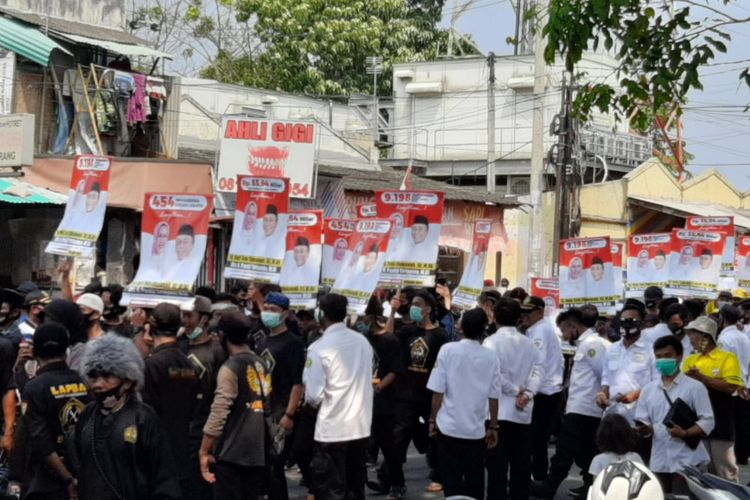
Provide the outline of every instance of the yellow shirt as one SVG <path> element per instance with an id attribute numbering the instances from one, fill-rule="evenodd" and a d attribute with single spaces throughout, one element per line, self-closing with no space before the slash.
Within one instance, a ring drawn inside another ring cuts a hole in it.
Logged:
<path id="1" fill-rule="evenodd" d="M 743 386 L 739 362 L 735 354 L 730 352 L 721 350 L 717 347 L 708 354 L 695 353 L 687 357 L 683 363 L 682 369 L 685 373 L 695 366 L 704 376 L 721 379 L 728 383 L 740 386 Z"/>

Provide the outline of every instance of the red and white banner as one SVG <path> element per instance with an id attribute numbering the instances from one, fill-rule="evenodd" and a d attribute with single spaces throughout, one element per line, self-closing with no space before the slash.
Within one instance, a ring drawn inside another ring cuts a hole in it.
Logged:
<path id="1" fill-rule="evenodd" d="M 385 257 L 388 247 L 392 224 L 390 220 L 384 219 L 363 219 L 358 221 L 349 241 L 352 250 L 341 268 L 333 286 L 332 292 L 341 294 L 347 297 L 349 304 L 349 312 L 363 315 L 368 302 L 377 285 L 385 263 Z"/>
<path id="2" fill-rule="evenodd" d="M 381 278 L 381 283 L 390 286 L 414 285 L 419 286 L 434 286 L 443 209 L 443 193 L 423 191 L 376 191 L 377 217 L 390 219 L 393 223 L 386 261 Z"/>
<path id="3" fill-rule="evenodd" d="M 475 307 L 483 287 L 484 278 L 486 267 L 489 239 L 491 234 L 493 221 L 489 219 L 481 219 L 474 222 L 473 240 L 472 251 L 467 264 L 464 269 L 459 283 L 453 294 L 452 303 L 457 306 L 463 309 L 469 309 Z"/>
<path id="4" fill-rule="evenodd" d="M 123 305 L 146 306 L 150 307 L 164 301 L 178 303 L 189 300 L 194 283 L 204 258 L 207 240 L 208 225 L 213 206 L 213 196 L 208 195 L 173 193 L 148 193 L 145 200 L 142 223 L 140 264 L 134 280 L 127 286 L 121 302 Z"/>
<path id="5" fill-rule="evenodd" d="M 580 238 L 561 241 L 560 260 L 560 278 L 559 282 L 560 298 L 560 304 L 567 306 L 576 306 L 589 303 L 595 305 L 603 310 L 614 307 L 615 302 L 620 299 L 620 295 L 616 289 L 616 285 L 609 237 L 597 237 L 593 238 Z"/>
<path id="6" fill-rule="evenodd" d="M 284 178 L 238 176 L 237 183 L 238 189 L 233 231 L 224 276 L 228 278 L 250 280 L 260 283 L 278 283 L 286 251 L 286 243 L 289 207 L 289 180 Z"/>
<path id="7" fill-rule="evenodd" d="M 89 258 L 93 255 L 97 241 L 103 225 L 107 202 L 111 163 L 111 157 L 91 155 L 77 155 L 74 161 L 74 167 L 68 194 L 68 198 L 63 217 L 52 239 L 46 247 L 45 252 L 57 255 Z"/>
<path id="8" fill-rule="evenodd" d="M 718 288 L 720 277 L 720 272 L 726 239 L 725 234 L 719 232 L 697 231 L 685 229 L 673 229 L 672 234 L 669 281 L 665 292 L 676 296 L 715 299 L 718 294 Z"/>
<path id="9" fill-rule="evenodd" d="M 630 236 L 628 242 L 627 276 L 626 297 L 633 297 L 642 298 L 644 290 L 649 287 L 654 286 L 665 288 L 669 278 L 672 233 L 655 233 L 653 234 L 639 234 Z"/>
<path id="10" fill-rule="evenodd" d="M 737 239 L 737 253 L 736 258 L 738 286 L 744 290 L 750 292 L 750 235 L 740 235 Z"/>
<path id="11" fill-rule="evenodd" d="M 560 308 L 559 282 L 558 278 L 549 278 L 531 277 L 530 295 L 542 298 L 545 303 L 545 316 L 550 317 L 555 315 Z"/>
<path id="12" fill-rule="evenodd" d="M 331 286 L 333 285 L 342 267 L 351 253 L 350 238 L 355 229 L 357 221 L 353 219 L 342 219 L 333 218 L 325 220 L 324 231 L 324 242 L 322 252 L 322 269 L 321 273 L 322 277 L 321 281 L 324 285 Z"/>
<path id="13" fill-rule="evenodd" d="M 623 263 L 625 258 L 624 253 L 626 244 L 618 242 L 613 242 L 611 245 L 611 249 L 613 268 L 613 272 L 615 283 L 615 290 L 618 296 L 622 297 L 624 289 L 623 276 Z"/>
<path id="14" fill-rule="evenodd" d="M 283 292 L 290 300 L 290 304 L 293 309 L 313 309 L 316 305 L 320 279 L 322 252 L 323 210 L 307 210 L 305 211 L 292 211 L 289 215 L 286 248 L 286 254 L 280 278 L 280 283 Z"/>
<path id="15" fill-rule="evenodd" d="M 686 229 L 701 231 L 717 232 L 721 233 L 725 236 L 726 242 L 721 262 L 720 276 L 731 277 L 736 276 L 735 267 L 735 232 L 734 217 L 730 216 L 705 217 L 693 216 L 688 216 L 686 223 Z"/>
<path id="16" fill-rule="evenodd" d="M 317 138 L 317 124 L 301 120 L 285 121 L 254 119 L 241 116 L 224 116 L 222 120 L 218 174 L 217 191 L 226 192 L 237 192 L 237 175 L 250 175 L 257 177 L 290 178 L 290 196 L 296 198 L 312 198 L 314 194 L 314 163 Z"/>
<path id="17" fill-rule="evenodd" d="M 356 210 L 357 218 L 370 218 L 377 217 L 377 206 L 373 203 L 367 203 L 363 204 L 356 204 Z"/>

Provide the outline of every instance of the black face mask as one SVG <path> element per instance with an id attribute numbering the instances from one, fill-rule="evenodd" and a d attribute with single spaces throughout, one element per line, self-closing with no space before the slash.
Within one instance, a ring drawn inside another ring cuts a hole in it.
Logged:
<path id="1" fill-rule="evenodd" d="M 106 391 L 100 392 L 93 392 L 93 396 L 97 403 L 107 409 L 112 408 L 116 403 L 122 396 L 122 391 L 123 383 L 121 383 L 113 388 Z"/>
<path id="2" fill-rule="evenodd" d="M 623 337 L 627 338 L 631 338 L 635 337 L 640 334 L 641 321 L 633 319 L 620 320 L 620 332 Z"/>
<path id="3" fill-rule="evenodd" d="M 684 327 L 681 325 L 673 325 L 669 324 L 668 327 L 670 331 L 673 335 L 680 336 L 684 333 Z"/>
<path id="4" fill-rule="evenodd" d="M 647 301 L 645 304 L 648 309 L 652 309 L 656 307 L 657 306 L 657 302 L 655 301 Z"/>
<path id="5" fill-rule="evenodd" d="M 397 310 L 398 314 L 403 317 L 409 317 L 410 305 L 410 304 L 400 306 Z"/>

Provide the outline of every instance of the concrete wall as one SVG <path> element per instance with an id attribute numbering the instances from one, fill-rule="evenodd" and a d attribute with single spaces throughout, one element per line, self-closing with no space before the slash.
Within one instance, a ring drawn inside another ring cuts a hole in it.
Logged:
<path id="1" fill-rule="evenodd" d="M 4 6 L 21 11 L 30 11 L 38 14 L 61 18 L 75 21 L 118 29 L 123 29 L 126 23 L 126 9 L 124 0 L 0 0 L 0 6 Z"/>

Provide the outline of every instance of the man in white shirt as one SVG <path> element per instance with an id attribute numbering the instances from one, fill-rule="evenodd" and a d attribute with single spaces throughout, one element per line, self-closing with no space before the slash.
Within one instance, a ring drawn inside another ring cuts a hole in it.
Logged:
<path id="1" fill-rule="evenodd" d="M 530 441 L 533 399 L 543 380 L 544 369 L 540 352 L 529 338 L 519 332 L 516 327 L 521 311 L 519 303 L 512 299 L 504 297 L 499 299 L 493 308 L 493 317 L 498 330 L 484 341 L 483 346 L 493 352 L 498 359 L 502 376 L 502 393 L 499 404 L 500 425 L 500 434 L 502 438 L 497 448 L 487 453 L 485 464 L 487 471 L 487 498 L 502 500 L 506 498 L 508 490 L 508 469 L 510 469 L 510 499 L 529 499 L 531 450 L 528 445 Z"/>
<path id="2" fill-rule="evenodd" d="M 688 353 L 692 353 L 692 348 L 689 337 L 686 333 L 684 328 L 689 322 L 690 313 L 685 305 L 674 302 L 667 305 L 661 310 L 660 317 L 661 322 L 654 327 L 643 330 L 642 336 L 646 342 L 652 345 L 659 337 L 674 335 L 679 338 L 683 346 L 683 352 Z M 677 300 L 675 299 L 666 299 L 669 300 Z"/>
<path id="3" fill-rule="evenodd" d="M 545 303 L 543 299 L 529 295 L 521 306 L 521 325 L 526 328 L 526 334 L 541 354 L 545 370 L 542 383 L 536 396 L 532 412 L 532 433 L 531 437 L 532 471 L 535 480 L 546 480 L 548 469 L 548 458 L 547 453 L 549 437 L 554 420 L 560 418 L 559 411 L 559 406 L 563 382 L 564 361 L 560 343 L 552 322 L 544 317 Z"/>
<path id="4" fill-rule="evenodd" d="M 315 492 L 318 499 L 364 499 L 365 494 L 366 470 L 365 466 L 367 443 L 371 428 L 373 401 L 372 372 L 373 351 L 367 339 L 356 331 L 347 328 L 343 322 L 347 315 L 347 298 L 341 295 L 331 293 L 321 298 L 319 306 L 322 316 L 320 322 L 324 330 L 322 337 L 309 346 L 303 376 L 306 404 L 319 408 L 314 433 L 315 446 L 314 457 L 311 464 Z"/>
<path id="5" fill-rule="evenodd" d="M 668 336 L 657 339 L 653 346 L 655 358 L 654 362 L 660 374 L 659 378 L 647 384 L 643 389 L 635 411 L 636 428 L 642 437 L 652 437 L 653 441 L 650 458 L 649 467 L 659 478 L 665 492 L 671 492 L 674 477 L 687 466 L 700 466 L 708 463 L 709 456 L 703 444 L 698 441 L 706 436 L 714 429 L 714 417 L 707 390 L 703 384 L 687 376 L 680 371 L 683 352 L 681 343 L 676 337 Z M 697 414 L 698 418 L 694 425 L 684 429 L 673 423 L 664 424 L 664 420 L 673 402 L 679 398 Z"/>
<path id="6" fill-rule="evenodd" d="M 597 334 L 595 327 L 600 314 L 594 305 L 585 305 L 579 309 L 574 308 L 561 312 L 557 318 L 557 324 L 563 334 L 564 341 L 574 343 L 576 347 L 569 383 L 567 405 L 556 447 L 555 455 L 551 458 L 549 476 L 544 482 L 534 484 L 533 495 L 545 498 L 553 498 L 559 486 L 567 477 L 573 462 L 583 471 L 588 471 L 592 459 L 598 452 L 596 444 L 596 434 L 602 415 L 602 409 L 596 405 L 596 394 L 601 384 L 601 378 L 607 351 L 611 343 Z M 584 499 L 589 487 L 593 482 L 592 476 L 586 472 L 582 472 L 584 483 L 583 488 L 575 494 Z"/>
<path id="7" fill-rule="evenodd" d="M 502 393 L 501 383 L 500 364 L 497 357 L 489 350 L 483 349 L 479 341 L 484 332 L 488 322 L 486 314 L 480 309 L 471 309 L 463 314 L 459 327 L 462 332 L 463 340 L 446 344 L 441 348 L 426 387 L 433 392 L 430 422 L 430 434 L 438 438 L 439 459 L 443 490 L 446 497 L 462 495 L 477 499 L 484 499 L 484 458 L 486 450 L 496 447 L 498 442 L 498 399 Z M 489 411 L 489 425 L 485 431 L 485 419 Z"/>

